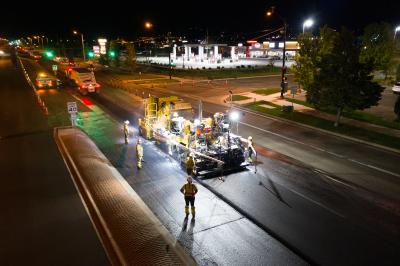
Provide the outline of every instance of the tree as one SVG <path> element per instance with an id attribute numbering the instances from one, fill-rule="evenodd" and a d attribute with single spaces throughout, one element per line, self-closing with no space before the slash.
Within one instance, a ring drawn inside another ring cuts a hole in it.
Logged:
<path id="1" fill-rule="evenodd" d="M 394 47 L 393 34 L 392 27 L 388 24 L 383 22 L 381 23 L 374 23 L 367 26 L 364 30 L 362 38 L 362 47 L 360 55 L 360 60 L 365 63 L 371 61 L 373 65 L 373 70 L 382 70 L 385 74 L 385 80 L 391 66 L 393 55 Z"/>
<path id="2" fill-rule="evenodd" d="M 333 41 L 338 33 L 332 29 L 325 26 L 320 29 L 320 37 L 318 38 L 313 36 L 311 33 L 307 32 L 299 35 L 299 39 L 298 40 L 300 48 L 295 57 L 295 63 L 292 68 L 294 75 L 296 80 L 302 88 L 307 89 L 313 84 L 317 69 L 317 65 L 323 56 L 327 54 L 332 50 L 333 46 Z"/>
<path id="3" fill-rule="evenodd" d="M 400 63 L 397 67 L 396 72 L 396 81 L 400 81 Z"/>
<path id="4" fill-rule="evenodd" d="M 334 126 L 338 126 L 344 108 L 351 109 L 358 109 L 362 110 L 377 104 L 381 98 L 381 94 L 384 88 L 377 83 L 372 81 L 373 77 L 371 73 L 373 65 L 371 62 L 360 62 L 360 48 L 357 44 L 355 38 L 351 32 L 344 28 L 339 34 L 333 35 L 332 42 L 333 45 L 330 52 L 322 56 L 315 66 L 317 68 L 313 82 L 307 91 L 307 101 L 317 106 L 326 106 L 335 108 L 337 111 L 337 117 Z"/>
<path id="5" fill-rule="evenodd" d="M 109 61 L 114 64 L 115 67 L 119 67 L 120 63 L 119 57 L 119 53 L 120 49 L 119 44 L 120 40 L 118 38 L 117 40 L 113 40 L 110 42 L 109 53 L 114 53 L 114 56 L 109 56 Z"/>
<path id="6" fill-rule="evenodd" d="M 136 56 L 135 49 L 133 43 L 127 42 L 125 45 L 126 50 L 127 54 L 127 60 L 126 58 L 125 64 L 129 67 L 132 72 L 135 70 L 136 66 Z"/>
<path id="7" fill-rule="evenodd" d="M 400 96 L 398 96 L 394 107 L 394 112 L 397 116 L 397 121 L 400 121 Z"/>

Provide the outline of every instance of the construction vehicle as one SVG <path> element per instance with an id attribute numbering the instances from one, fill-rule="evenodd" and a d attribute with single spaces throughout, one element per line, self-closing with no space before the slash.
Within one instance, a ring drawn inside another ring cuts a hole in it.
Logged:
<path id="1" fill-rule="evenodd" d="M 185 103 L 176 96 L 162 97 L 158 97 L 151 96 L 145 100 L 144 107 L 144 118 L 139 119 L 139 132 L 144 138 L 156 140 L 162 148 L 183 165 L 187 162 L 186 158 L 190 153 L 193 157 L 195 164 L 193 172 L 198 175 L 206 175 L 218 171 L 224 171 L 236 169 L 243 169 L 246 165 L 244 155 L 244 148 L 240 137 L 231 133 L 229 117 L 227 113 L 217 113 L 212 117 L 202 118 L 201 113 L 197 119 L 193 119 L 194 114 L 193 109 L 190 103 Z"/>

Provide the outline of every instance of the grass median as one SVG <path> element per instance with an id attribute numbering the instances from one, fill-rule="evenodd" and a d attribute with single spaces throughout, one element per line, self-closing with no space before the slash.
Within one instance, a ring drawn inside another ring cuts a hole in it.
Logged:
<path id="1" fill-rule="evenodd" d="M 283 118 L 303 124 L 311 126 L 333 132 L 374 143 L 400 150 L 400 138 L 398 138 L 366 129 L 343 124 L 342 124 L 337 127 L 334 126 L 334 122 L 309 115 L 295 111 L 291 113 L 286 113 L 282 112 L 281 108 L 269 102 L 265 101 L 260 101 L 252 103 L 242 106 L 244 107 L 258 112 L 263 113 L 274 116 Z M 271 105 L 275 108 L 267 108 L 260 105 Z"/>
<path id="2" fill-rule="evenodd" d="M 269 95 L 280 92 L 282 90 L 279 88 L 267 88 L 265 89 L 260 89 L 253 91 L 253 93 L 261 95 Z"/>
<path id="3" fill-rule="evenodd" d="M 385 127 L 400 130 L 400 123 L 399 123 L 388 121 L 379 116 L 365 112 L 356 110 L 344 110 L 342 114 L 343 116 L 344 117 L 353 119 Z M 314 105 L 301 100 L 288 98 L 285 98 L 285 100 L 291 102 L 309 107 L 314 108 L 320 111 L 336 115 L 336 110 L 332 108 L 327 107 L 323 107 L 315 108 L 315 106 Z"/>

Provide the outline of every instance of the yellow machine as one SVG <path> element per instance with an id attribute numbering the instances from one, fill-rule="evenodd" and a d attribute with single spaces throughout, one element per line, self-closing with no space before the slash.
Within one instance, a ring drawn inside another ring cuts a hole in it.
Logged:
<path id="1" fill-rule="evenodd" d="M 215 171 L 220 171 L 221 167 L 225 170 L 242 168 L 244 160 L 244 149 L 241 142 L 241 138 L 231 133 L 229 120 L 227 113 L 217 113 L 212 117 L 207 118 L 193 119 L 193 110 L 190 103 L 185 103 L 175 96 L 163 97 L 158 97 L 151 96 L 144 102 L 144 115 L 143 119 L 139 119 L 139 131 L 141 135 L 147 139 L 153 139 L 181 164 L 186 164 L 186 159 L 189 153 L 192 153 L 195 164 L 193 172 L 198 174 Z"/>
<path id="2" fill-rule="evenodd" d="M 179 113 L 187 113 L 192 111 L 192 107 L 190 103 L 182 102 L 177 96 L 161 97 L 157 97 L 151 96 L 145 100 L 144 107 L 144 118 L 139 120 L 139 128 L 141 135 L 147 139 L 158 139 L 166 134 L 173 133 L 175 140 L 187 146 L 189 142 L 188 138 L 190 131 L 191 124 L 189 120 L 184 119 Z"/>

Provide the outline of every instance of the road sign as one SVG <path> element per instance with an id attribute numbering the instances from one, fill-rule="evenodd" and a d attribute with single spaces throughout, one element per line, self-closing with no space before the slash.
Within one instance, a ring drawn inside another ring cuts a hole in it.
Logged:
<path id="1" fill-rule="evenodd" d="M 57 65 L 52 65 L 52 69 L 53 71 L 57 71 Z"/>
<path id="2" fill-rule="evenodd" d="M 77 113 L 77 106 L 76 102 L 67 102 L 67 107 L 68 111 L 70 114 L 74 114 Z"/>

